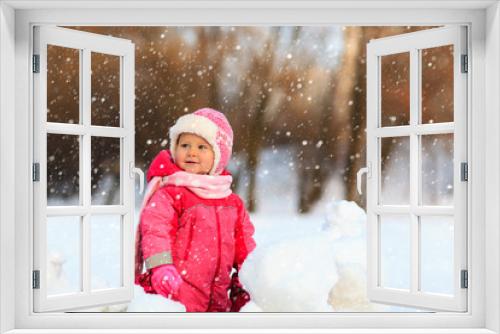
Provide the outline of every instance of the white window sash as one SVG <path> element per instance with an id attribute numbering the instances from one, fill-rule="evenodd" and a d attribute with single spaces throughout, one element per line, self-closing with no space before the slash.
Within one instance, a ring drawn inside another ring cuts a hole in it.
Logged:
<path id="1" fill-rule="evenodd" d="M 126 40 L 95 34 L 50 26 L 36 27 L 35 36 L 34 53 L 40 55 L 40 72 L 34 76 L 34 126 L 35 130 L 34 153 L 34 161 L 40 163 L 40 181 L 34 183 L 34 270 L 40 270 L 40 289 L 34 289 L 34 312 L 63 311 L 129 302 L 133 294 L 133 239 L 134 193 L 130 170 L 134 162 L 134 108 L 134 65 L 134 45 Z M 49 295 L 47 281 L 47 250 L 47 217 L 64 215 L 79 217 L 80 255 L 79 263 L 80 291 L 57 295 Z M 54 45 L 79 50 L 80 124 L 55 123 L 47 122 L 47 45 Z M 80 185 L 79 206 L 47 206 L 47 134 L 61 134 L 76 135 L 80 137 L 79 154 Z M 121 287 L 93 291 L 91 284 L 91 214 L 109 214 L 120 215 L 120 263 Z M 120 127 L 91 126 L 91 51 L 120 56 Z M 107 206 L 91 204 L 91 140 L 93 136 L 116 138 L 120 140 L 120 204 Z"/>
<path id="2" fill-rule="evenodd" d="M 367 181 L 368 250 L 367 254 L 368 272 L 368 298 L 375 302 L 387 303 L 434 310 L 458 311 L 463 312 L 467 309 L 467 290 L 461 288 L 461 270 L 467 270 L 467 219 L 467 183 L 460 180 L 460 162 L 467 162 L 466 121 L 467 93 L 467 75 L 461 72 L 461 55 L 466 53 L 466 27 L 452 26 L 454 27 L 437 28 L 372 40 L 367 47 L 367 163 L 372 167 L 371 176 Z M 453 295 L 449 296 L 427 293 L 419 289 L 421 278 L 420 259 L 421 247 L 418 216 L 437 214 L 444 215 L 449 212 L 454 219 L 453 248 Z M 454 45 L 454 88 L 454 119 L 453 123 L 419 124 L 421 75 L 420 70 L 419 50 L 445 45 Z M 454 181 L 453 188 L 454 206 L 450 213 L 450 207 L 432 207 L 420 205 L 418 196 L 422 193 L 420 178 L 421 169 L 420 158 L 421 144 L 419 140 L 421 134 L 433 134 L 454 133 L 453 152 L 453 165 Z M 381 286 L 382 267 L 381 262 L 381 227 L 382 223 L 379 219 L 381 213 L 393 213 L 404 214 L 409 217 L 410 245 L 409 290 L 401 290 Z M 381 126 L 380 65 L 381 56 L 406 52 L 410 54 L 409 72 L 410 106 L 410 122 L 408 126 L 386 127 Z M 409 180 L 409 205 L 390 206 L 377 203 L 381 197 L 381 139 L 392 135 L 406 136 L 410 139 Z"/>
<path id="3" fill-rule="evenodd" d="M 0 142 L 1 165 L 2 191 L 4 196 L 0 198 L 2 221 L 12 223 L 1 224 L 0 263 L 2 270 L 0 293 L 0 324 L 3 330 L 13 330 L 17 333 L 40 332 L 37 328 L 68 328 L 64 332 L 73 333 L 72 328 L 81 328 L 79 332 L 106 333 L 110 331 L 84 328 L 129 328 L 129 333 L 143 333 L 148 331 L 142 328 L 194 328 L 213 328 L 191 332 L 245 332 L 344 333 L 348 330 L 333 328 L 356 328 L 356 333 L 498 333 L 500 326 L 498 318 L 500 297 L 498 266 L 499 260 L 499 230 L 495 223 L 500 220 L 498 176 L 499 116 L 494 112 L 500 105 L 499 52 L 500 26 L 500 9 L 490 1 L 473 3 L 441 1 L 429 2 L 414 1 L 370 3 L 368 7 L 366 2 L 308 2 L 282 3 L 278 1 L 254 2 L 242 1 L 230 3 L 217 1 L 205 4 L 208 9 L 195 9 L 194 1 L 187 0 L 182 3 L 136 2 L 119 3 L 106 1 L 96 2 L 72 2 L 64 5 L 71 7 L 83 6 L 87 9 L 61 9 L 52 3 L 51 10 L 39 10 L 48 6 L 48 1 L 27 2 L 7 1 L 0 7 L 0 61 L 1 71 L 0 100 L 2 109 L 0 126 L 8 139 Z M 79 25 L 228 25 L 236 23 L 240 25 L 321 24 L 374 25 L 426 24 L 430 25 L 470 23 L 472 30 L 471 51 L 474 56 L 471 63 L 472 89 L 469 101 L 472 111 L 469 115 L 469 131 L 472 135 L 468 144 L 471 149 L 470 171 L 473 181 L 469 188 L 470 201 L 468 214 L 473 222 L 468 251 L 475 274 L 469 277 L 470 291 L 474 291 L 469 300 L 469 311 L 465 314 L 307 314 L 179 315 L 123 314 L 106 315 L 50 314 L 32 314 L 31 309 L 31 240 L 32 204 L 22 201 L 32 192 L 30 169 L 31 125 L 29 96 L 31 92 L 29 35 L 31 23 Z M 13 183 L 14 177 L 18 186 L 13 201 L 11 190 L 5 191 L 3 185 Z M 17 172 L 4 162 L 14 159 Z M 485 152 L 489 152 L 493 157 L 485 164 Z M 120 6 L 144 7 L 142 9 L 124 9 Z M 216 330 L 230 327 L 248 330 Z M 15 310 L 1 306 L 15 304 Z M 15 136 L 11 127 L 15 118 Z M 15 73 L 11 66 L 17 59 Z M 15 221 L 3 218 L 15 216 Z M 488 291 L 488 299 L 485 298 L 484 290 Z"/>

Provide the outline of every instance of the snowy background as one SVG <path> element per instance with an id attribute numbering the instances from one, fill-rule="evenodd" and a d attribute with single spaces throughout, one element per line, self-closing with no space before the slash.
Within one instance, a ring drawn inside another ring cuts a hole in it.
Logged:
<path id="1" fill-rule="evenodd" d="M 244 200 L 256 229 L 255 238 L 257 247 L 244 264 L 240 277 L 253 299 L 243 312 L 319 312 L 374 311 L 407 312 L 415 309 L 370 303 L 366 295 L 366 227 L 365 198 L 356 193 L 356 172 L 366 164 L 366 45 L 371 39 L 424 29 L 429 27 L 332 27 L 73 27 L 80 30 L 130 39 L 136 45 L 136 145 L 135 150 L 136 164 L 145 171 L 156 154 L 167 147 L 167 130 L 179 116 L 205 106 L 213 107 L 227 114 L 235 133 L 234 154 L 230 166 L 237 192 Z M 79 217 L 48 217 L 48 288 L 50 296 L 75 292 L 81 287 L 81 226 Z M 452 294 L 453 220 L 446 217 L 424 217 L 420 220 L 422 289 L 427 292 Z M 48 122 L 79 123 L 79 52 L 51 45 L 48 50 Z M 422 123 L 453 122 L 453 94 L 452 47 L 422 50 Z M 79 136 L 51 134 L 47 136 L 47 196 L 49 205 L 78 205 L 80 141 Z M 428 205 L 449 205 L 453 203 L 453 134 L 421 136 L 422 203 Z M 120 216 L 102 215 L 91 218 L 91 284 L 93 291 L 120 286 Z M 381 216 L 381 278 L 383 287 L 409 289 L 410 223 L 407 216 Z M 92 52 L 91 117 L 94 125 L 115 127 L 119 125 L 119 58 Z M 409 121 L 409 55 L 399 54 L 382 59 L 382 126 L 406 125 Z M 119 203 L 120 140 L 94 137 L 91 142 L 91 204 L 111 205 Z M 381 139 L 381 203 L 386 204 L 407 204 L 409 200 L 409 137 Z M 136 286 L 134 298 L 129 304 L 98 307 L 87 311 L 110 312 L 181 312 L 184 306 L 153 295 L 147 295 Z M 141 196 L 136 193 L 136 204 L 141 203 Z"/>

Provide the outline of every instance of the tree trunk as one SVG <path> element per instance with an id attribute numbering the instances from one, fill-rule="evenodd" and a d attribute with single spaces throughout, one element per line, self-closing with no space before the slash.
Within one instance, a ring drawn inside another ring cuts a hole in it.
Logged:
<path id="1" fill-rule="evenodd" d="M 321 111 L 317 121 L 318 130 L 317 136 L 314 140 L 315 145 L 309 149 L 310 154 L 310 158 L 306 157 L 305 161 L 310 161 L 307 167 L 303 165 L 301 171 L 299 181 L 299 213 L 306 213 L 310 211 L 323 194 L 325 185 L 332 163 L 332 156 L 330 156 L 330 138 L 332 131 L 331 123 L 332 113 L 332 93 L 330 88 L 335 76 L 331 75 L 328 80 L 327 87 L 320 104 Z"/>
<path id="2" fill-rule="evenodd" d="M 254 71 L 252 71 L 254 78 L 253 83 L 258 83 L 256 103 L 253 116 L 248 127 L 249 135 L 249 140 L 247 150 L 247 166 L 249 173 L 249 184 L 247 194 L 247 206 L 249 211 L 253 213 L 256 209 L 256 183 L 257 169 L 262 142 L 264 135 L 264 113 L 267 108 L 270 94 L 267 91 L 267 83 L 272 82 L 274 59 L 274 47 L 279 37 L 280 27 L 273 28 L 265 48 L 264 54 L 261 59 L 258 58 L 254 59 Z M 258 75 L 259 71 L 261 74 L 260 78 Z"/>

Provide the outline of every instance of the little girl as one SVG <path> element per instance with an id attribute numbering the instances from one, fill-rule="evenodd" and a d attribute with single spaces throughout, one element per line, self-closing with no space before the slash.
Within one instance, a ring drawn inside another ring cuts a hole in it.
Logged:
<path id="1" fill-rule="evenodd" d="M 136 284 L 141 285 L 146 292 L 159 294 L 185 304 L 187 312 L 214 312 L 237 311 L 251 298 L 238 281 L 238 271 L 249 253 L 256 247 L 252 237 L 254 230 L 242 200 L 231 191 L 232 176 L 225 170 L 231 156 L 233 137 L 231 126 L 223 114 L 213 109 L 205 108 L 179 118 L 170 131 L 170 151 L 161 151 L 151 164 L 147 177 L 149 183 L 143 203 L 136 241 Z M 143 274 L 143 261 L 146 269 Z"/>

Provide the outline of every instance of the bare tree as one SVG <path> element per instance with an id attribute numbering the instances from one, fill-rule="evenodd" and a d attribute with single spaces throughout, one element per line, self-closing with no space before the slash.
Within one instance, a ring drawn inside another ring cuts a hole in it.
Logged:
<path id="1" fill-rule="evenodd" d="M 280 34 L 280 27 L 272 28 L 266 43 L 261 57 L 255 56 L 252 61 L 251 72 L 245 87 L 246 93 L 250 93 L 254 98 L 254 104 L 252 107 L 247 129 L 248 131 L 248 138 L 246 151 L 247 155 L 247 166 L 249 174 L 249 182 L 247 192 L 247 207 L 250 212 L 255 211 L 256 207 L 256 179 L 259 156 L 263 141 L 265 125 L 264 121 L 265 119 L 264 114 L 268 105 L 270 94 L 268 91 L 272 80 L 274 60 L 275 56 L 274 49 Z"/>

